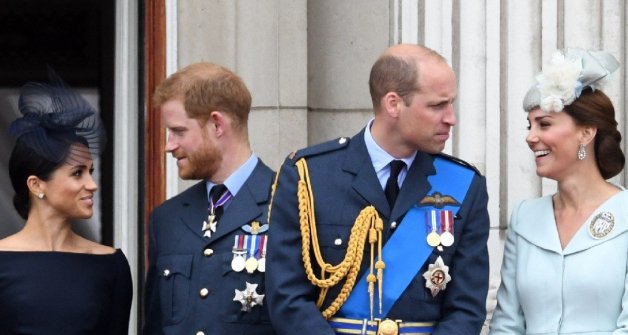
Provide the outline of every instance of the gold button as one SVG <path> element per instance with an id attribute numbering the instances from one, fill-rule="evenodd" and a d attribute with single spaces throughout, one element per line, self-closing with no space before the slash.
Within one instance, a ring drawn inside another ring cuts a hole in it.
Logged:
<path id="1" fill-rule="evenodd" d="M 206 288 L 202 288 L 199 293 L 201 298 L 206 298 L 208 295 L 209 294 L 209 290 Z"/>
<path id="2" fill-rule="evenodd" d="M 213 249 L 209 248 L 206 249 L 205 248 L 203 252 L 204 256 L 208 257 L 212 255 L 213 255 L 214 252 Z"/>
<path id="3" fill-rule="evenodd" d="M 169 277 L 171 273 L 169 269 L 165 269 L 163 272 L 163 276 L 167 278 Z"/>
<path id="4" fill-rule="evenodd" d="M 206 334 L 202 331 L 199 331 L 195 334 L 198 335 L 204 335 Z"/>
<path id="5" fill-rule="evenodd" d="M 398 334 L 399 330 L 398 324 L 395 321 L 388 319 L 381 321 L 378 327 L 377 335 L 394 335 Z"/>

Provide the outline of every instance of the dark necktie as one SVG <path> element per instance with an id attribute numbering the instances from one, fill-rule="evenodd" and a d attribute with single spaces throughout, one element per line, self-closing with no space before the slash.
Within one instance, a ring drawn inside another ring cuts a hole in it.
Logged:
<path id="1" fill-rule="evenodd" d="M 390 164 L 390 175 L 385 186 L 384 191 L 390 207 L 392 209 L 394 206 L 397 196 L 399 192 L 399 187 L 398 180 L 399 174 L 405 166 L 404 162 L 400 160 L 393 160 Z"/>
<path id="2" fill-rule="evenodd" d="M 208 219 L 204 223 L 202 228 L 205 237 L 211 237 L 211 234 L 216 231 L 216 226 L 218 222 L 224 211 L 224 205 L 228 202 L 231 197 L 231 194 L 228 190 L 225 185 L 221 184 L 216 184 L 210 191 L 209 196 Z"/>

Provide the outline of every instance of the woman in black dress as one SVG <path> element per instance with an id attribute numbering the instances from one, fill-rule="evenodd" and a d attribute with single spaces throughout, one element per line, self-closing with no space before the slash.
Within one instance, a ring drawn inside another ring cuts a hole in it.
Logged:
<path id="1" fill-rule="evenodd" d="M 9 163 L 9 172 L 15 195 L 13 200 L 16 210 L 26 221 L 22 230 L 0 241 L 0 334 L 127 334 L 132 296 L 132 285 L 129 265 L 122 251 L 87 240 L 71 230 L 72 220 L 90 218 L 93 213 L 93 196 L 97 186 L 91 175 L 93 168 L 92 153 L 98 154 L 104 141 L 104 131 L 94 110 L 80 95 L 66 87 L 60 79 L 51 74 L 51 84 L 29 83 L 22 88 L 18 106 L 23 116 L 13 122 L 10 131 L 17 138 Z"/>

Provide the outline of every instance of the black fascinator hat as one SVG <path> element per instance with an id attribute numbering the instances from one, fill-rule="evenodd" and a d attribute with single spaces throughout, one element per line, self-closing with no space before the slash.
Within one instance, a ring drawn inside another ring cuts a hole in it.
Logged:
<path id="1" fill-rule="evenodd" d="M 79 94 L 68 87 L 54 71 L 49 70 L 49 83 L 41 83 L 29 82 L 21 88 L 18 107 L 22 116 L 12 122 L 9 130 L 10 134 L 44 158 L 58 164 L 66 160 L 79 160 L 100 154 L 104 148 L 106 141 L 106 134 L 101 122 L 94 108 Z M 83 143 L 88 149 L 75 146 L 69 151 L 70 146 L 75 143 Z"/>

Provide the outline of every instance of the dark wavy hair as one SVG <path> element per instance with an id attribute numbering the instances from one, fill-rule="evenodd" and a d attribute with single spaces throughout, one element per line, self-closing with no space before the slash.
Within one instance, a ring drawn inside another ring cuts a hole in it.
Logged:
<path id="1" fill-rule="evenodd" d="M 72 144 L 76 143 L 88 146 L 88 142 L 85 138 L 78 136 L 70 136 L 63 142 L 65 149 L 58 153 L 60 156 L 60 161 L 52 161 L 43 156 L 33 149 L 23 137 L 18 138 L 10 156 L 9 165 L 9 175 L 15 194 L 13 198 L 13 205 L 20 216 L 26 220 L 32 205 L 27 181 L 30 176 L 35 176 L 44 181 L 48 181 L 56 170 L 67 161 L 70 155 Z"/>
<path id="2" fill-rule="evenodd" d="M 574 119 L 576 124 L 582 126 L 591 126 L 597 129 L 594 141 L 594 148 L 597 166 L 605 180 L 614 177 L 624 168 L 625 162 L 625 157 L 620 145 L 622 137 L 617 128 L 618 123 L 615 118 L 615 111 L 612 103 L 606 94 L 599 90 L 594 91 L 589 87 L 581 93 L 580 97 L 571 104 L 564 107 L 564 111 Z"/>
<path id="3" fill-rule="evenodd" d="M 13 201 L 15 207 L 20 216 L 26 219 L 31 208 L 30 193 L 26 182 L 31 175 L 45 181 L 49 180 L 53 172 L 65 162 L 79 162 L 84 158 L 89 158 L 100 153 L 106 141 L 105 130 L 95 109 L 80 94 L 69 88 L 53 70 L 49 69 L 49 83 L 30 82 L 21 87 L 18 108 L 22 116 L 12 122 L 8 132 L 16 138 L 16 143 L 11 154 L 9 165 L 9 174 L 15 193 Z M 83 144 L 84 148 L 72 147 L 72 144 Z"/>

